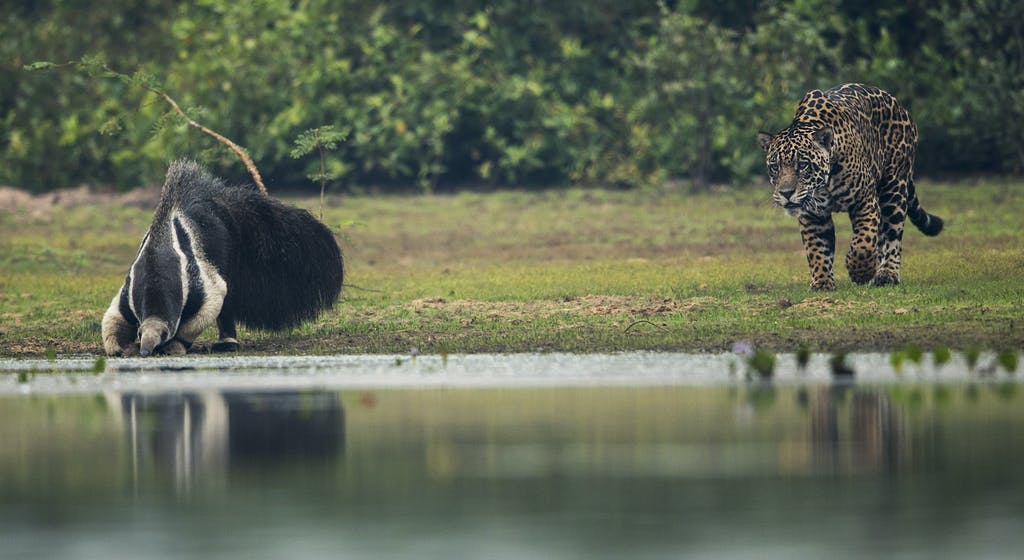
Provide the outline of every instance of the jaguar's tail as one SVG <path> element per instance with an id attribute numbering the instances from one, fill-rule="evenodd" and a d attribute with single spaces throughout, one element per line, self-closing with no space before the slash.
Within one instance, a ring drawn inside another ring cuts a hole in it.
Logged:
<path id="1" fill-rule="evenodd" d="M 943 230 L 944 222 L 940 217 L 930 214 L 923 209 L 920 204 L 917 196 L 914 182 L 911 180 L 908 187 L 908 216 L 911 222 L 923 233 L 928 236 L 936 236 Z"/>

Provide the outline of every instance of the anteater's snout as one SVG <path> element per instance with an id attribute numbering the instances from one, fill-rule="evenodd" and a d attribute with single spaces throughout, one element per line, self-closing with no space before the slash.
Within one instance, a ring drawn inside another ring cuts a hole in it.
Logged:
<path id="1" fill-rule="evenodd" d="M 148 356 L 152 354 L 158 346 L 164 343 L 169 336 L 169 328 L 166 322 L 160 319 L 148 318 L 142 322 L 139 329 L 140 337 L 140 343 L 139 354 L 142 356 Z"/>

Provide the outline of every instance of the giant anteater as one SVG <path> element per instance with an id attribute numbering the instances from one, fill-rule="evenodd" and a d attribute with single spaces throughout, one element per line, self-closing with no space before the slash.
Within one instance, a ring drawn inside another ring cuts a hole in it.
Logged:
<path id="1" fill-rule="evenodd" d="M 186 352 L 199 334 L 216 319 L 220 340 L 211 346 L 214 351 L 237 350 L 235 320 L 257 329 L 281 330 L 314 318 L 337 301 L 343 279 L 342 255 L 331 231 L 306 211 L 288 206 L 245 186 L 227 186 L 193 161 L 177 161 L 170 165 L 155 214 L 124 283 L 102 319 L 103 346 L 108 355 L 149 354 L 153 353 L 178 354 Z"/>

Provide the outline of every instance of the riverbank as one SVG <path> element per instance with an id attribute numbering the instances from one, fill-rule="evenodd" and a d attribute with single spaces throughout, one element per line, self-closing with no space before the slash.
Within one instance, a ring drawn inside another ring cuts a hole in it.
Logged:
<path id="1" fill-rule="evenodd" d="M 907 227 L 901 286 L 880 288 L 853 285 L 838 262 L 836 292 L 811 292 L 796 222 L 771 205 L 766 188 L 729 189 L 697 194 L 672 189 L 623 191 L 578 189 L 421 196 L 331 196 L 323 220 L 338 233 L 346 258 L 347 279 L 341 302 L 317 321 L 288 333 L 240 332 L 244 352 L 257 354 L 591 352 L 646 350 L 699 352 L 729 350 L 738 341 L 780 352 L 792 352 L 803 343 L 816 351 L 886 351 L 908 346 L 1019 350 L 1024 344 L 1024 227 L 1018 213 L 1024 206 L 1024 184 L 985 181 L 966 183 L 922 183 L 917 187 L 925 209 L 946 219 L 947 229 L 935 239 Z M 101 353 L 99 319 L 122 281 L 151 217 L 152 209 L 92 198 L 72 205 L 55 203 L 45 211 L 0 210 L 0 357 Z M 836 215 L 838 253 L 843 254 L 850 238 L 848 218 Z M 312 197 L 287 200 L 318 214 L 319 200 Z M 200 348 L 214 337 L 213 329 L 198 341 Z"/>

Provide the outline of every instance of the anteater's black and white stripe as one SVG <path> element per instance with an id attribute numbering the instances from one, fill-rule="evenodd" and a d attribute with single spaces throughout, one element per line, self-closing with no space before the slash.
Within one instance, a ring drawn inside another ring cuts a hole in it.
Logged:
<path id="1" fill-rule="evenodd" d="M 204 329 L 216 322 L 221 336 L 214 350 L 237 350 L 235 320 L 258 329 L 281 330 L 314 318 L 337 300 L 344 275 L 341 253 L 331 232 L 306 211 L 287 206 L 248 187 L 228 187 L 194 162 L 181 160 L 170 165 L 157 210 L 124 283 L 102 319 L 104 350 L 111 355 L 132 354 L 137 346 L 139 354 L 185 352 Z"/>

